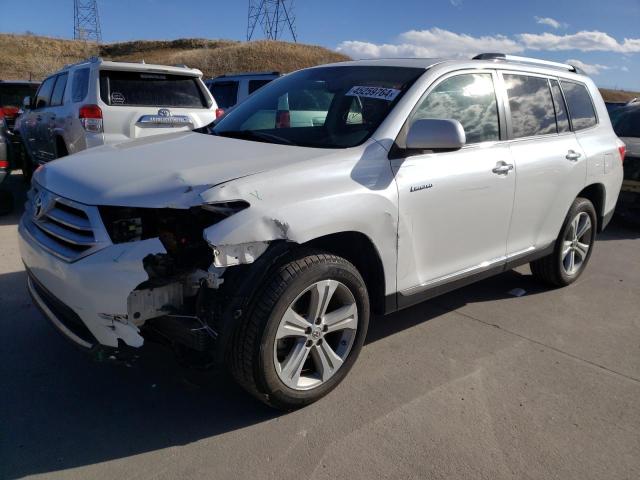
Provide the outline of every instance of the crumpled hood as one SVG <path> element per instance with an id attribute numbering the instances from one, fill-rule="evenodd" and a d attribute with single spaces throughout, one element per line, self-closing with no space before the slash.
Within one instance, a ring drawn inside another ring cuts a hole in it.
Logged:
<path id="1" fill-rule="evenodd" d="M 34 177 L 35 181 L 46 189 L 66 198 L 90 205 L 103 205 L 160 208 L 186 208 L 202 204 L 200 194 L 213 186 L 239 178 L 302 161 L 333 154 L 331 150 L 271 144 L 226 138 L 190 132 L 144 138 L 117 145 L 93 148 L 49 163 L 37 171 Z"/>

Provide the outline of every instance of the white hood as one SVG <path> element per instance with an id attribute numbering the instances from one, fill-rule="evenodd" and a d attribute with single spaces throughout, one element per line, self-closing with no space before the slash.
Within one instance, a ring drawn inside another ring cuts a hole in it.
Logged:
<path id="1" fill-rule="evenodd" d="M 213 186 L 232 180 L 306 160 L 330 155 L 334 151 L 327 149 L 316 149 L 240 140 L 189 132 L 150 137 L 112 146 L 104 146 L 87 150 L 49 163 L 37 171 L 34 180 L 46 189 L 66 198 L 85 204 L 158 208 L 186 208 L 202 204 L 200 194 Z"/>

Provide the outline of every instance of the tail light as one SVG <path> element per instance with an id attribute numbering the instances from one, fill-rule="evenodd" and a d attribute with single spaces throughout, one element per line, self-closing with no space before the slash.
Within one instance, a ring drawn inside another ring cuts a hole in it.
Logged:
<path id="1" fill-rule="evenodd" d="M 217 120 L 218 119 L 225 115 L 225 110 L 222 108 L 216 108 L 215 112 L 215 116 Z"/>
<path id="2" fill-rule="evenodd" d="M 9 167 L 9 164 L 7 160 L 0 160 L 0 169 L 5 168 L 5 169 Z"/>
<path id="3" fill-rule="evenodd" d="M 95 105 L 83 105 L 79 111 L 79 116 L 82 125 L 85 130 L 89 132 L 96 133 L 101 133 L 103 130 L 103 119 L 102 112 L 99 106 Z"/>
<path id="4" fill-rule="evenodd" d="M 275 128 L 290 128 L 290 111 L 288 110 L 278 110 L 276 113 L 276 121 Z"/>
<path id="5" fill-rule="evenodd" d="M 19 111 L 19 108 L 10 106 L 3 106 L 5 107 L 0 107 L 0 120 L 4 119 L 5 117 L 8 118 L 12 118 L 17 116 Z"/>
<path id="6" fill-rule="evenodd" d="M 623 142 L 619 140 L 618 143 L 618 149 L 620 157 L 621 162 L 624 163 L 624 161 L 626 153 L 626 146 Z"/>

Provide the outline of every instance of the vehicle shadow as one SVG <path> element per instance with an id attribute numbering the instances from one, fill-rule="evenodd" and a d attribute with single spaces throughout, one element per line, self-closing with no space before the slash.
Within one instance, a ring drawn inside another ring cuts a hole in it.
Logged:
<path id="1" fill-rule="evenodd" d="M 640 223 L 634 224 L 617 216 L 614 216 L 611 222 L 603 232 L 598 235 L 598 241 L 600 241 L 634 239 L 640 238 Z"/>
<path id="2" fill-rule="evenodd" d="M 248 395 L 221 371 L 198 371 L 180 366 L 168 350 L 158 345 L 149 344 L 144 347 L 141 357 L 131 366 L 94 362 L 65 341 L 31 304 L 25 288 L 26 275 L 22 271 L 0 275 L 0 301 L 3 310 L 0 343 L 0 376 L 3 385 L 0 400 L 0 423 L 2 430 L 0 441 L 0 478 L 14 478 L 89 465 L 198 441 L 263 422 L 285 414 L 270 409 Z M 512 271 L 496 277 L 389 316 L 373 318 L 367 338 L 369 344 L 439 316 L 466 303 L 489 301 L 509 297 L 508 290 L 516 286 L 526 289 L 529 295 L 545 290 L 528 276 Z"/>

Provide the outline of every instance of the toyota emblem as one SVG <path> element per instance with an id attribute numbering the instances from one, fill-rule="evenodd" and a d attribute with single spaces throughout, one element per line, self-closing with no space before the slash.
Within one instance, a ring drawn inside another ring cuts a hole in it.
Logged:
<path id="1" fill-rule="evenodd" d="M 158 115 L 162 117 L 167 117 L 171 116 L 171 113 L 169 109 L 163 108 L 158 110 Z"/>

